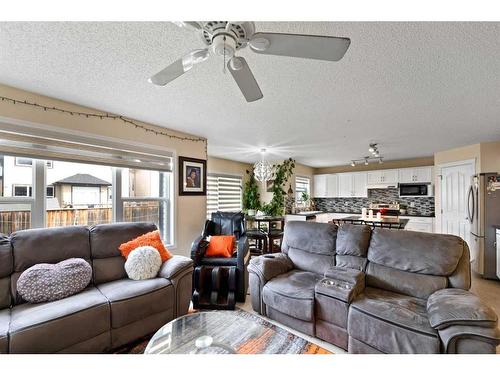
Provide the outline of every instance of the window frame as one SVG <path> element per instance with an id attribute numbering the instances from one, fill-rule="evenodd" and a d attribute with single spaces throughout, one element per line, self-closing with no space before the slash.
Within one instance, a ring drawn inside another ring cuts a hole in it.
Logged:
<path id="1" fill-rule="evenodd" d="M 168 240 L 167 246 L 173 250 L 175 247 L 175 214 L 173 201 L 175 197 L 175 176 L 174 171 L 169 172 L 163 171 L 157 171 L 164 175 L 164 197 L 136 197 L 126 198 L 122 197 L 121 170 L 125 168 L 112 167 L 111 203 L 112 209 L 112 222 L 119 222 L 123 221 L 123 206 L 126 201 L 158 201 L 165 202 L 165 210 L 162 214 L 162 220 L 164 227 L 160 228 L 163 238 Z M 14 186 L 25 186 L 28 188 L 27 192 L 31 191 L 32 196 L 22 196 L 0 197 L 0 204 L 9 204 L 13 203 L 30 205 L 31 223 L 31 228 L 46 228 L 47 222 L 46 205 L 47 195 L 47 187 L 52 187 L 55 196 L 55 189 L 54 185 L 46 185 L 47 169 L 52 164 L 45 160 L 32 158 L 33 185 L 19 184 L 12 185 L 12 195 L 14 195 Z M 68 162 L 76 162 L 72 160 Z"/>
<path id="2" fill-rule="evenodd" d="M 25 157 L 17 157 L 16 155 L 14 162 L 15 166 L 24 167 L 32 167 L 33 165 L 33 158 Z M 46 162 L 47 164 L 47 168 L 52 169 L 53 167 L 53 162 L 52 160 L 48 160 Z M 31 162 L 32 163 L 28 164 L 19 163 L 19 159 L 31 160 Z"/>
<path id="3" fill-rule="evenodd" d="M 55 198 L 55 186 L 53 185 L 46 185 L 46 198 Z M 52 193 L 50 196 L 48 193 L 48 189 L 52 189 Z"/>
<path id="4" fill-rule="evenodd" d="M 21 198 L 27 198 L 32 197 L 32 185 L 24 184 L 12 184 L 12 197 Z M 26 188 L 26 195 L 16 195 L 16 188 L 24 188 L 22 187 Z"/>
<path id="5" fill-rule="evenodd" d="M 312 177 L 308 176 L 299 175 L 295 177 L 294 185 L 295 189 L 295 194 L 296 204 L 299 206 L 305 205 L 305 203 L 301 198 L 299 199 L 297 194 L 298 194 L 299 189 L 297 189 L 297 185 L 298 185 L 297 181 L 301 179 L 306 180 L 307 180 L 307 189 L 306 191 L 310 199 L 311 197 L 311 178 Z"/>

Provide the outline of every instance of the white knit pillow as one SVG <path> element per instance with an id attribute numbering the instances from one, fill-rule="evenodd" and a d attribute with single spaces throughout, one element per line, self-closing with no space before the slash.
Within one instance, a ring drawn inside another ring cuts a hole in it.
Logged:
<path id="1" fill-rule="evenodd" d="M 131 251 L 125 263 L 125 269 L 129 278 L 135 280 L 141 280 L 155 278 L 157 275 L 162 263 L 161 257 L 158 251 L 152 246 L 141 246 Z"/>

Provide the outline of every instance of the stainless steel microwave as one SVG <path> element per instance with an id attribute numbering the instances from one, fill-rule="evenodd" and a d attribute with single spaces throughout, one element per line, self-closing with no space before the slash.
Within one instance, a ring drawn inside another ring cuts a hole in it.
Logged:
<path id="1" fill-rule="evenodd" d="M 399 197 L 429 197 L 433 196 L 433 191 L 431 183 L 400 183 L 399 186 Z"/>

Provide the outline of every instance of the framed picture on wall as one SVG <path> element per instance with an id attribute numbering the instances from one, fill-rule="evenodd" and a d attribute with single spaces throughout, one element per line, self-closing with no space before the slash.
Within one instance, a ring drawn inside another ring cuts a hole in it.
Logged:
<path id="1" fill-rule="evenodd" d="M 179 195 L 206 195 L 206 178 L 207 174 L 206 167 L 206 160 L 185 157 L 179 156 Z"/>

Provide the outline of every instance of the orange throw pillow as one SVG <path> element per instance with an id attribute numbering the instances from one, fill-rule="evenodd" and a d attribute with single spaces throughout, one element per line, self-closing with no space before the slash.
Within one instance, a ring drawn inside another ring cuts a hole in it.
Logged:
<path id="1" fill-rule="evenodd" d="M 155 248 L 159 253 L 163 263 L 169 259 L 173 256 L 163 244 L 161 240 L 160 234 L 158 230 L 144 234 L 132 240 L 122 244 L 119 247 L 121 254 L 127 259 L 130 252 L 141 246 L 151 246 Z"/>
<path id="2" fill-rule="evenodd" d="M 229 236 L 211 236 L 208 247 L 206 251 L 205 256 L 212 257 L 225 257 L 230 258 L 233 254 L 236 239 L 234 235 Z"/>

